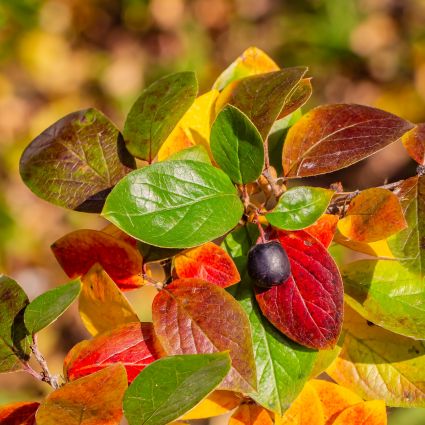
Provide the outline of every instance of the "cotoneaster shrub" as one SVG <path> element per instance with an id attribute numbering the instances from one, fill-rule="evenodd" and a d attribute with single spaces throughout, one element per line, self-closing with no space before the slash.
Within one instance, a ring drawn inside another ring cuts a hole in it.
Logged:
<path id="1" fill-rule="evenodd" d="M 22 155 L 20 169 L 23 180 L 36 195 L 60 207 L 99 214 L 111 223 L 102 230 L 77 230 L 52 243 L 52 252 L 72 282 L 46 292 L 31 302 L 17 283 L 4 275 L 0 277 L 0 372 L 25 371 L 53 387 L 44 401 L 11 404 L 0 409 L 1 424 L 118 424 L 124 414 L 130 425 L 158 425 L 218 415 L 233 410 L 230 424 L 386 424 L 386 406 L 425 407 L 425 288 L 423 275 L 425 238 L 425 129 L 384 111 L 362 105 L 338 104 L 320 106 L 302 115 L 301 109 L 313 91 L 305 66 L 281 69 L 259 49 L 250 48 L 221 74 L 210 91 L 199 96 L 196 77 L 191 71 L 166 76 L 145 89 L 130 111 L 122 132 L 104 115 L 95 108 L 71 113 L 52 125 L 30 143 Z M 338 182 L 326 188 L 303 185 L 303 178 L 333 172 L 362 160 L 400 139 L 418 166 L 418 174 L 403 181 L 355 192 L 345 192 Z M 37 345 L 37 333 L 58 318 L 78 298 L 81 319 L 93 338 L 79 343 L 65 356 L 63 376 L 52 375 Z M 152 306 L 153 323 L 141 323 L 123 292 L 154 284 L 158 291 Z M 149 271 L 153 261 L 162 267 L 166 279 L 158 282 Z M 324 371 L 337 383 L 314 379 Z M 275 245 L 276 264 L 268 255 L 270 243 Z M 39 364 L 35 369 L 28 363 L 31 357 Z M 341 255 L 341 249 L 360 255 Z"/>

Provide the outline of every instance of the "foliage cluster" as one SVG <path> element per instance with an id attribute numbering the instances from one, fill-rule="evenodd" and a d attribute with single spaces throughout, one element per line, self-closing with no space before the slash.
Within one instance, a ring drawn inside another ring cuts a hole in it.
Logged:
<path id="1" fill-rule="evenodd" d="M 146 88 L 129 112 L 122 133 L 102 112 L 92 109 L 70 113 L 35 138 L 22 154 L 20 165 L 22 179 L 35 194 L 53 204 L 73 210 L 100 214 L 111 223 L 102 230 L 83 229 L 67 234 L 52 245 L 52 251 L 71 282 L 47 292 L 30 302 L 21 287 L 9 277 L 0 276 L 0 372 L 26 371 L 54 388 L 44 401 L 12 404 L 0 409 L 1 423 L 52 424 L 118 424 L 124 412 L 130 425 L 158 425 L 218 415 L 234 409 L 231 424 L 325 424 L 386 423 L 385 406 L 425 407 L 423 364 L 425 357 L 425 292 L 423 282 L 425 133 L 423 124 L 416 125 L 384 111 L 362 105 L 336 104 L 320 106 L 302 116 L 301 109 L 313 91 L 306 67 L 280 68 L 260 50 L 250 47 L 221 74 L 210 91 L 198 97 L 197 79 L 191 71 L 166 76 Z M 345 192 L 339 181 L 327 188 L 305 185 L 299 179 L 333 172 L 358 162 L 401 139 L 409 155 L 419 164 L 418 174 L 406 180 L 355 192 Z M 74 345 L 64 360 L 63 379 L 51 374 L 37 344 L 37 333 L 55 321 L 78 297 L 80 318 L 93 338 Z M 254 244 L 271 240 L 279 242 L 289 257 L 292 273 L 286 281 L 270 288 L 260 288 L 247 275 L 247 254 Z M 123 293 L 153 284 L 158 290 L 152 306 L 153 323 L 142 322 Z M 165 278 L 159 282 L 151 273 L 152 263 L 161 265 Z M 338 383 L 332 384 L 315 378 L 325 371 Z M 343 265 L 341 250 L 348 250 L 355 259 Z"/>

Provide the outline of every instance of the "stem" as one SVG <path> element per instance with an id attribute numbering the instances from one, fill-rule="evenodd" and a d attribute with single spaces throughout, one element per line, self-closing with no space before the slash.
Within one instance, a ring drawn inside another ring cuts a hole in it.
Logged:
<path id="1" fill-rule="evenodd" d="M 164 287 L 164 282 L 160 282 L 152 278 L 148 275 L 147 274 L 143 274 L 143 279 L 145 280 L 155 287 L 158 291 L 162 290 Z"/>
<path id="2" fill-rule="evenodd" d="M 248 207 L 250 203 L 250 197 L 249 197 L 246 184 L 244 184 L 241 186 L 242 190 L 242 200 L 244 205 L 245 211 L 246 212 Z"/>
<path id="3" fill-rule="evenodd" d="M 257 211 L 255 214 L 255 221 L 259 230 L 262 243 L 266 243 L 266 239 L 264 230 L 259 220 L 259 216 Z"/>
<path id="4" fill-rule="evenodd" d="M 30 347 L 33 354 L 35 358 L 39 364 L 42 370 L 40 376 L 42 381 L 47 383 L 52 386 L 53 389 L 58 389 L 59 387 L 58 377 L 50 374 L 47 363 L 44 357 L 39 350 L 37 340 L 37 336 L 35 333 L 33 336 L 33 343 Z"/>
<path id="5" fill-rule="evenodd" d="M 265 169 L 267 172 L 270 166 L 269 154 L 268 137 L 267 137 L 264 142 L 264 151 L 265 165 Z"/>

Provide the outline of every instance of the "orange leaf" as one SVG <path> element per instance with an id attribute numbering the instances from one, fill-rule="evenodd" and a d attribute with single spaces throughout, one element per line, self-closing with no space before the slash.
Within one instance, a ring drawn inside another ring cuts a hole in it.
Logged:
<path id="1" fill-rule="evenodd" d="M 332 425 L 387 425 L 387 416 L 385 403 L 381 400 L 375 400 L 373 401 L 369 401 L 356 404 L 347 408 L 337 416 Z"/>
<path id="2" fill-rule="evenodd" d="M 350 239 L 361 242 L 372 242 L 384 239 L 397 232 L 407 227 L 403 212 L 398 197 L 388 190 L 380 188 L 371 188 L 363 191 L 352 200 L 347 210 L 345 217 L 338 222 L 338 229 L 342 234 Z"/>
<path id="3" fill-rule="evenodd" d="M 337 215 L 329 214 L 323 214 L 314 224 L 304 229 L 308 233 L 316 239 L 320 241 L 326 248 L 328 248 L 333 239 L 337 226 L 339 218 Z"/>
<path id="4" fill-rule="evenodd" d="M 319 397 L 315 390 L 310 383 L 307 383 L 301 392 L 289 408 L 282 417 L 275 415 L 275 425 L 324 425 L 325 423 L 323 408 Z"/>
<path id="5" fill-rule="evenodd" d="M 230 419 L 229 425 L 273 425 L 273 422 L 270 416 L 268 411 L 262 407 L 254 404 L 243 404 L 237 409 Z"/>
<path id="6" fill-rule="evenodd" d="M 138 317 L 127 300 L 116 285 L 102 268 L 97 264 L 90 269 L 90 271 L 81 278 L 82 288 L 79 299 L 79 312 L 82 320 L 86 328 L 92 335 L 109 330 L 113 329 L 124 323 L 139 322 Z"/>
<path id="7" fill-rule="evenodd" d="M 0 407 L 0 425 L 35 425 L 35 414 L 39 406 L 39 402 L 19 402 L 6 405 Z"/>
<path id="8" fill-rule="evenodd" d="M 176 272 L 179 278 L 197 278 L 217 285 L 224 288 L 232 285 L 240 281 L 240 275 L 234 263 L 229 255 L 222 248 L 211 242 L 192 249 L 187 250 L 176 256 L 174 264 Z"/>
<path id="9" fill-rule="evenodd" d="M 346 408 L 355 404 L 362 402 L 362 399 L 353 392 L 343 387 L 333 383 L 321 380 L 313 380 L 308 383 L 314 389 L 322 404 L 324 418 L 324 422 L 326 425 L 330 425 L 337 415 Z"/>
<path id="10" fill-rule="evenodd" d="M 188 420 L 208 418 L 221 415 L 237 407 L 241 401 L 241 397 L 232 391 L 216 390 L 203 400 L 196 406 L 181 418 L 183 420 Z"/>
<path id="11" fill-rule="evenodd" d="M 403 144 L 411 158 L 421 165 L 425 165 L 425 123 L 418 124 L 418 125 L 403 135 L 402 140 L 401 138 Z"/>
<path id="12" fill-rule="evenodd" d="M 108 234 L 116 239 L 122 240 L 123 241 L 129 244 L 135 248 L 137 247 L 137 240 L 132 237 L 114 225 L 114 224 L 110 223 L 104 228 L 101 231 Z"/>
<path id="13" fill-rule="evenodd" d="M 139 275 L 143 272 L 142 265 L 142 258 L 139 251 L 122 239 L 118 239 L 102 231 L 90 230 L 78 230 L 66 235 L 54 243 L 51 247 L 54 254 L 59 263 L 67 275 L 71 278 L 79 277 L 87 273 L 95 263 L 99 263 L 122 290 L 127 290 L 136 288 L 143 284 L 143 278 Z"/>
<path id="14" fill-rule="evenodd" d="M 41 403 L 36 415 L 36 425 L 117 425 L 120 421 L 122 417 L 122 401 L 124 393 L 127 388 L 127 377 L 124 367 L 120 364 L 116 364 L 91 375 L 66 384 L 62 387 L 49 394 L 45 400 Z"/>

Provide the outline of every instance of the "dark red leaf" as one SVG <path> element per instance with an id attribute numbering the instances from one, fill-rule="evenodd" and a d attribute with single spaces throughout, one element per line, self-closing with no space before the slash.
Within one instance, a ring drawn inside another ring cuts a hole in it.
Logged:
<path id="1" fill-rule="evenodd" d="M 256 298 L 265 317 L 278 329 L 293 340 L 305 346 L 318 349 L 330 349 L 334 347 L 341 331 L 343 315 L 343 285 L 339 271 L 332 258 L 321 243 L 304 231 L 290 232 L 276 231 L 271 234 L 271 239 L 278 239 L 286 251 L 290 260 L 292 275 L 283 284 L 264 290 L 256 287 Z"/>
<path id="2" fill-rule="evenodd" d="M 73 347 L 66 357 L 64 363 L 64 375 L 71 381 L 98 371 L 116 363 L 120 362 L 125 366 L 129 382 L 132 382 L 137 375 L 149 364 L 156 360 L 160 357 L 160 348 L 158 344 L 155 340 L 152 323 L 129 323 L 121 326 L 113 330 L 98 335 L 90 340 L 83 341 Z"/>
<path id="3" fill-rule="evenodd" d="M 125 241 L 114 237 L 102 231 L 90 230 L 78 230 L 66 235 L 54 243 L 51 248 L 57 260 L 67 275 L 71 278 L 75 278 L 85 275 L 95 263 L 99 263 L 102 267 L 121 290 L 129 290 L 139 287 L 143 284 L 142 271 L 142 258 L 139 252 L 136 248 Z"/>

